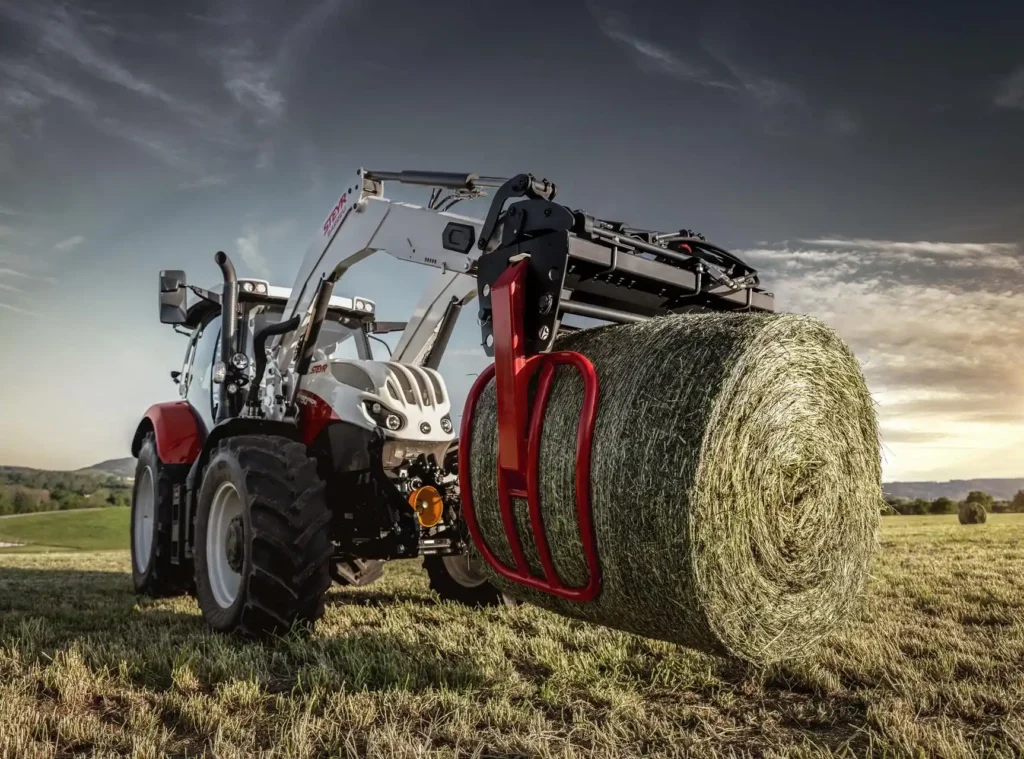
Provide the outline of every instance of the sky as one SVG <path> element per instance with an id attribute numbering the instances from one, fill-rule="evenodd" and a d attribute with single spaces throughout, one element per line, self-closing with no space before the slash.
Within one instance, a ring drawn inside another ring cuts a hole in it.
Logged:
<path id="1" fill-rule="evenodd" d="M 355 168 L 448 170 L 507 176 L 526 171 L 555 180 L 563 204 L 650 229 L 693 228 L 757 265 L 780 310 L 812 314 L 833 325 L 857 353 L 879 408 L 886 480 L 1024 476 L 1024 47 L 1024 4 L 1013 2 L 785 3 L 624 0 L 449 0 L 438 4 L 409 0 L 187 0 L 171 3 L 0 0 L 0 464 L 68 469 L 127 455 L 133 429 L 149 404 L 178 398 L 167 372 L 180 366 L 185 340 L 157 321 L 157 272 L 184 268 L 195 285 L 215 283 L 214 252 L 224 249 L 244 274 L 289 287 L 309 242 Z M 418 300 L 426 269 L 381 255 L 358 265 L 339 286 L 339 292 L 373 298 L 382 319 L 405 320 Z M 473 319 L 463 319 L 442 369 L 457 400 L 486 362 Z M 390 197 L 423 202 L 427 196 L 389 189 Z"/>

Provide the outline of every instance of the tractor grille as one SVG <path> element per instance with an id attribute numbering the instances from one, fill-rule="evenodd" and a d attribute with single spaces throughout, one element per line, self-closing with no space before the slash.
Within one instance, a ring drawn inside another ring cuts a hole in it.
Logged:
<path id="1" fill-rule="evenodd" d="M 386 386 L 392 397 L 410 404 L 428 408 L 436 407 L 445 401 L 444 394 L 440 381 L 433 371 L 420 367 L 389 362 L 387 366 L 389 374 Z"/>

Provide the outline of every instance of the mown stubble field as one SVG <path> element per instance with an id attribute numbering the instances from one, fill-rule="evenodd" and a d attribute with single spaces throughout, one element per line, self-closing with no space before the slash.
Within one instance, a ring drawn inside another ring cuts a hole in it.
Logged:
<path id="1" fill-rule="evenodd" d="M 0 555 L 0 757 L 114 756 L 499 757 L 765 756 L 1008 757 L 1024 754 L 1024 516 L 994 515 L 986 525 L 961 527 L 954 517 L 892 517 L 884 520 L 882 546 L 862 610 L 839 635 L 802 661 L 759 671 L 667 645 L 576 623 L 530 607 L 474 611 L 435 601 L 416 562 L 392 565 L 383 581 L 365 590 L 333 590 L 325 618 L 311 638 L 296 634 L 268 645 L 244 643 L 203 631 L 194 600 L 138 602 L 131 592 L 127 552 Z"/>

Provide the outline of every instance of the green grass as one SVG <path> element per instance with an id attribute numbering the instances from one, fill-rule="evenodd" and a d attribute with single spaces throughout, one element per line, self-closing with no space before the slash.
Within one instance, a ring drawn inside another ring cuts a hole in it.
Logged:
<path id="1" fill-rule="evenodd" d="M 525 757 L 1015 757 L 1024 754 L 1024 516 L 994 514 L 985 525 L 961 527 L 954 517 L 896 517 L 884 520 L 881 549 L 862 609 L 839 634 L 804 660 L 759 671 L 667 645 L 560 618 L 532 607 L 477 611 L 436 602 L 416 562 L 390 564 L 383 580 L 369 588 L 332 590 L 325 618 L 310 637 L 297 633 L 268 644 L 247 643 L 205 631 L 192 598 L 138 602 L 131 591 L 127 553 L 0 555 L 0 757 L 141 756 L 423 757 L 428 756 Z"/>
<path id="2" fill-rule="evenodd" d="M 130 522 L 130 509 L 123 507 L 111 507 L 94 510 L 82 511 L 75 510 L 34 514 L 0 519 L 0 542 L 26 544 L 22 547 L 1 549 L 3 553 L 53 550 L 64 551 L 86 551 L 127 550 L 129 544 Z"/>

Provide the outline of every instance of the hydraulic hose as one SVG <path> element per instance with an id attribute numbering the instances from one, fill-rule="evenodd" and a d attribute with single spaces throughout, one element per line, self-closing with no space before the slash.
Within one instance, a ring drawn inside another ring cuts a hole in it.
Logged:
<path id="1" fill-rule="evenodd" d="M 258 404 L 258 389 L 262 381 L 267 362 L 266 349 L 267 340 L 271 337 L 281 335 L 296 329 L 300 322 L 300 317 L 296 315 L 287 320 L 267 325 L 258 331 L 254 337 L 254 376 L 251 381 L 247 396 L 247 405 L 251 408 L 256 408 Z"/>

